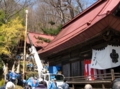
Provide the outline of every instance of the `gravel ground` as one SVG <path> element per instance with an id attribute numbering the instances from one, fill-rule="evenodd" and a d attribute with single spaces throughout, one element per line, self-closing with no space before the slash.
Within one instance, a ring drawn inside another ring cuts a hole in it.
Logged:
<path id="1" fill-rule="evenodd" d="M 15 89 L 23 89 L 23 87 L 16 85 L 15 84 Z"/>

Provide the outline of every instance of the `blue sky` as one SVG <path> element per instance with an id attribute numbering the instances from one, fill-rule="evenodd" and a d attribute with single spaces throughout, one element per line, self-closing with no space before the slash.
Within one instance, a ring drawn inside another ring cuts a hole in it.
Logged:
<path id="1" fill-rule="evenodd" d="M 98 0 L 81 0 L 82 3 L 84 3 L 84 8 L 87 8 L 88 7 L 97 1 Z M 77 4 L 78 3 L 74 2 L 74 0 L 73 1 L 73 2 L 76 6 Z"/>
<path id="2" fill-rule="evenodd" d="M 84 2 L 85 6 L 83 7 L 86 8 L 88 7 L 97 1 L 98 0 L 82 0 L 80 1 Z M 25 1 L 26 0 L 20 0 L 21 3 Z M 35 8 L 36 8 L 36 4 L 32 7 Z M 33 1 L 34 3 L 34 0 Z M 75 4 L 76 4 L 76 3 L 75 2 Z"/>
<path id="3" fill-rule="evenodd" d="M 88 7 L 97 1 L 98 0 L 82 0 L 86 2 L 86 7 Z"/>

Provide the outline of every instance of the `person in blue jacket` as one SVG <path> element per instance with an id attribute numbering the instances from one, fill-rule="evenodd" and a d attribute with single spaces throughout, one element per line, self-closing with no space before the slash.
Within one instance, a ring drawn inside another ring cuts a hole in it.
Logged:
<path id="1" fill-rule="evenodd" d="M 58 89 L 55 77 L 52 82 L 48 85 L 48 89 Z"/>
<path id="2" fill-rule="evenodd" d="M 17 84 L 17 74 L 15 72 L 11 72 L 10 77 L 11 75 L 11 81 L 15 84 Z"/>
<path id="3" fill-rule="evenodd" d="M 18 85 L 22 85 L 23 84 L 22 81 L 22 76 L 21 72 L 19 73 L 17 73 L 17 78 L 18 82 L 17 83 Z"/>
<path id="4" fill-rule="evenodd" d="M 33 77 L 31 77 L 27 80 L 27 84 L 30 86 L 31 86 L 32 89 L 33 89 L 39 85 L 39 81 L 36 79 L 38 78 L 36 78 L 32 76 Z"/>
<path id="5" fill-rule="evenodd" d="M 61 89 L 69 89 L 69 83 L 68 85 L 65 78 L 64 81 L 64 82 L 61 87 L 63 88 Z"/>

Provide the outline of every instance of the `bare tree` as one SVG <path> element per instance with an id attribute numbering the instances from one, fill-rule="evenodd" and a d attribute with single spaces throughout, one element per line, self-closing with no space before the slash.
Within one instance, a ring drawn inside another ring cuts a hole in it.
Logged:
<path id="1" fill-rule="evenodd" d="M 38 32 L 42 33 L 42 32 L 41 28 L 45 28 L 45 27 L 49 28 L 53 28 L 56 27 L 58 21 L 59 23 L 59 21 L 56 17 L 56 13 L 53 8 L 52 6 L 52 8 L 47 5 L 49 4 L 39 3 L 36 7 L 35 6 L 33 10 L 33 8 L 29 8 L 28 23 L 28 27 L 30 31 Z M 52 24 L 50 24 L 51 20 L 54 24 L 50 25 Z"/>
<path id="2" fill-rule="evenodd" d="M 28 23 L 30 25 L 28 26 L 29 30 L 37 32 L 42 32 L 41 29 L 42 28 L 54 28 L 59 25 L 62 24 L 66 23 L 66 22 L 75 17 L 75 16 L 83 11 L 87 5 L 85 4 L 87 4 L 87 0 L 86 1 L 84 0 L 38 0 L 37 3 L 34 8 L 30 8 Z"/>
<path id="3" fill-rule="evenodd" d="M 61 19 L 61 23 L 63 24 L 67 21 L 75 17 L 76 15 L 77 14 L 83 11 L 84 8 L 83 7 L 84 4 L 82 3 L 85 3 L 80 1 L 82 0 L 41 0 L 41 2 L 43 2 L 54 8 L 54 9 L 57 13 L 57 15 L 55 15 Z"/>
<path id="4" fill-rule="evenodd" d="M 0 11 L 1 9 L 4 13 L 4 21 L 6 22 L 11 18 L 17 14 L 19 14 L 19 12 L 23 10 L 29 6 L 34 4 L 33 0 L 0 0 Z"/>

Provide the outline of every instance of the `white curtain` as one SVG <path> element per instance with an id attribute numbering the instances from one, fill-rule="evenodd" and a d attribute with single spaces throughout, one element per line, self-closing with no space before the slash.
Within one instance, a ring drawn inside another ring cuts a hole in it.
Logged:
<path id="1" fill-rule="evenodd" d="M 120 64 L 120 46 L 116 46 L 108 45 L 105 49 L 101 50 L 92 50 L 92 57 L 91 68 L 98 69 L 107 69 L 119 66 Z"/>

